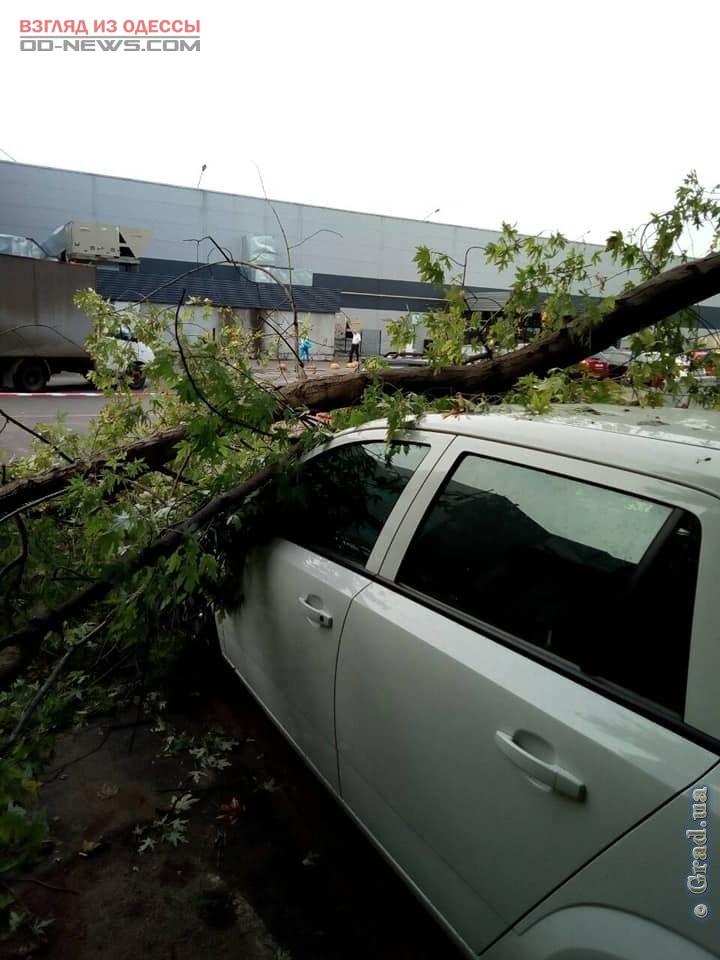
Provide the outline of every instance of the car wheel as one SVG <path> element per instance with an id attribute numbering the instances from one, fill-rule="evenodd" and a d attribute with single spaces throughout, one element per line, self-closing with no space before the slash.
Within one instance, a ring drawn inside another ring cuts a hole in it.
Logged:
<path id="1" fill-rule="evenodd" d="M 45 362 L 37 359 L 29 359 L 21 362 L 14 372 L 13 378 L 13 382 L 16 389 L 21 392 L 33 393 L 45 390 L 49 377 L 49 372 Z"/>
<path id="2" fill-rule="evenodd" d="M 129 371 L 130 389 L 137 391 L 141 390 L 145 387 L 147 380 L 144 370 L 144 366 L 141 364 L 137 364 Z"/>

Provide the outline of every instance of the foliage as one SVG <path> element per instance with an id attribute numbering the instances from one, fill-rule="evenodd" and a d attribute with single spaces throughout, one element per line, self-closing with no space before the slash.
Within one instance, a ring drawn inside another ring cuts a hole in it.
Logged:
<path id="1" fill-rule="evenodd" d="M 238 742 L 227 735 L 224 731 L 214 730 L 199 736 L 193 736 L 169 727 L 161 720 L 155 729 L 165 734 L 162 755 L 185 756 L 193 767 L 188 774 L 189 780 L 196 784 L 212 773 L 225 769 L 231 764 L 227 756 L 238 746 Z M 178 811 L 183 808 L 178 806 Z"/>
<path id="2" fill-rule="evenodd" d="M 693 170 L 676 190 L 674 207 L 661 214 L 652 214 L 647 224 L 626 236 L 619 230 L 611 234 L 603 250 L 574 244 L 558 232 L 547 237 L 523 236 L 514 225 L 504 223 L 497 239 L 486 244 L 482 250 L 486 263 L 509 275 L 509 296 L 504 304 L 485 297 L 494 309 L 472 311 L 473 295 L 465 283 L 468 249 L 464 264 L 426 247 L 419 247 L 415 257 L 420 279 L 444 289 L 447 303 L 442 310 L 430 311 L 422 318 L 430 344 L 427 359 L 435 369 L 481 356 L 492 358 L 530 343 L 577 320 L 574 327 L 589 345 L 589 334 L 615 306 L 615 296 L 608 292 L 609 285 L 621 291 L 689 258 L 689 245 L 703 239 L 711 252 L 717 249 L 720 236 L 720 202 L 717 197 L 719 187 L 704 188 Z M 700 312 L 689 308 L 633 336 L 630 345 L 633 357 L 641 360 L 631 365 L 622 399 L 649 405 L 663 402 L 654 385 L 673 395 L 683 394 L 704 405 L 716 405 L 720 397 L 717 389 L 703 388 L 693 376 L 679 378 L 676 359 L 680 355 L 692 355 L 701 345 L 698 338 L 704 332 Z M 569 384 L 573 372 L 552 372 L 552 383 L 539 391 L 564 403 L 569 397 L 596 402 L 621 399 L 613 386 L 600 388 L 585 381 L 580 391 Z M 393 349 L 399 349 L 415 336 L 415 319 L 410 314 L 388 324 Z M 527 395 L 536 410 L 538 389 Z M 568 389 L 558 390 L 558 377 L 566 379 Z M 700 366 L 700 361 L 689 360 L 689 373 Z M 521 388 L 515 397 L 522 402 L 526 395 Z"/>
<path id="3" fill-rule="evenodd" d="M 188 818 L 180 816 L 192 810 L 199 798 L 193 795 L 192 791 L 200 782 L 230 766 L 229 754 L 238 746 L 238 742 L 221 730 L 212 730 L 200 735 L 193 735 L 175 728 L 162 716 L 166 705 L 156 691 L 148 696 L 148 708 L 157 712 L 153 732 L 163 735 L 160 756 L 173 756 L 185 760 L 191 768 L 186 775 L 191 787 L 172 796 L 167 810 L 147 824 L 139 824 L 133 830 L 138 842 L 138 853 L 152 852 L 158 844 L 165 844 L 175 847 L 187 841 Z"/>
<path id="4" fill-rule="evenodd" d="M 47 824 L 43 812 L 34 808 L 38 783 L 31 778 L 28 765 L 22 756 L 15 756 L 14 761 L 0 764 L 0 877 L 32 862 L 38 854 L 47 835 Z"/>

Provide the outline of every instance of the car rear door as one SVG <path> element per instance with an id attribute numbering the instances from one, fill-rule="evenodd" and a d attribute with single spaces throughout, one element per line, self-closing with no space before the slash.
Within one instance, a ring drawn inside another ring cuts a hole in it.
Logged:
<path id="1" fill-rule="evenodd" d="M 344 800 L 451 926 L 474 951 L 482 949 L 589 860 L 713 765 L 717 755 L 683 735 L 682 722 L 702 528 L 717 517 L 716 500 L 701 493 L 646 477 L 505 445 L 458 437 L 408 510 L 377 577 L 352 601 L 343 632 L 336 684 L 336 719 L 341 791 Z"/>
<path id="2" fill-rule="evenodd" d="M 407 506 L 450 440 L 443 436 L 413 432 L 412 442 L 387 447 L 383 430 L 366 430 L 339 438 L 286 477 L 286 490 L 274 504 L 277 538 L 248 557 L 243 573 L 240 606 L 217 621 L 222 652 L 258 699 L 330 786 L 337 790 L 337 764 L 334 723 L 334 680 L 340 634 L 351 599 L 369 583 L 367 572 L 376 570 Z"/>

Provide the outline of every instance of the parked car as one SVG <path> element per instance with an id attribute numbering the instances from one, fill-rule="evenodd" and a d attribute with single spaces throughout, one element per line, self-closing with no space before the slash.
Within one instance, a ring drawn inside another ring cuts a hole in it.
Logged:
<path id="1" fill-rule="evenodd" d="M 627 371 L 632 355 L 631 351 L 611 346 L 595 354 L 593 358 L 606 362 L 608 366 L 608 376 L 615 377 L 623 376 Z"/>
<path id="2" fill-rule="evenodd" d="M 720 350 L 701 349 L 693 352 L 691 356 L 693 363 L 705 368 L 705 374 L 710 375 L 714 373 L 720 365 Z"/>
<path id="3" fill-rule="evenodd" d="M 716 386 L 720 375 L 720 351 L 707 349 L 704 349 L 695 351 L 691 354 L 689 366 L 689 371 L 694 378 L 703 386 Z"/>
<path id="4" fill-rule="evenodd" d="M 384 358 L 389 365 L 394 366 L 426 366 L 429 362 L 427 354 L 412 350 L 406 350 L 404 351 L 393 351 L 385 354 Z M 487 351 L 481 347 L 466 344 L 461 347 L 463 362 L 483 362 L 487 356 Z"/>
<path id="5" fill-rule="evenodd" d="M 385 354 L 384 357 L 389 366 L 426 366 L 428 363 L 427 357 L 420 353 L 408 351 L 403 351 L 399 352 L 390 352 Z"/>
<path id="6" fill-rule="evenodd" d="M 699 960 L 720 956 L 720 880 L 715 877 L 713 837 L 720 836 L 720 718 L 717 578 L 720 571 L 720 416 L 665 408 L 658 417 L 644 409 L 576 407 L 538 418 L 521 411 L 458 417 L 427 416 L 387 445 L 385 423 L 344 432 L 307 458 L 281 492 L 266 491 L 276 536 L 253 550 L 239 577 L 244 602 L 216 618 L 222 653 L 289 740 L 467 954 L 497 960 L 568 960 L 576 958 Z"/>
<path id="7" fill-rule="evenodd" d="M 607 361 L 598 357 L 594 356 L 581 361 L 579 365 L 581 374 L 588 375 L 601 379 L 606 379 L 609 375 L 609 365 Z"/>
<path id="8" fill-rule="evenodd" d="M 647 351 L 634 356 L 629 360 L 628 368 L 631 372 L 640 368 L 643 375 L 643 381 L 649 386 L 660 388 L 665 386 L 667 378 L 666 364 L 661 363 L 664 359 L 661 352 L 653 351 Z M 678 355 L 674 360 L 676 373 L 673 378 L 677 380 L 687 375 L 689 360 L 685 355 Z"/>

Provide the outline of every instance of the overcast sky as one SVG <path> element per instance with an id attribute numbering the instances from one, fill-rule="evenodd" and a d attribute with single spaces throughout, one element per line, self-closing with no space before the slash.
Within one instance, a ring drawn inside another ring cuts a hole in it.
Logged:
<path id="1" fill-rule="evenodd" d="M 708 183 L 719 182 L 716 39 L 720 33 L 720 4 L 706 0 L 675 2 L 536 0 L 333 2 L 282 0 L 251 2 L 156 0 L 90 3 L 79 0 L 4 0 L 0 7 L 1 47 L 0 147 L 18 161 L 193 186 L 204 163 L 203 188 L 261 196 L 258 167 L 271 198 L 423 219 L 432 212 L 433 220 L 494 229 L 505 219 L 532 233 L 559 229 L 572 238 L 602 242 L 611 228 L 633 226 L 670 203 L 674 187 L 691 167 Z M 94 19 L 201 19 L 200 52 L 20 52 L 19 19 L 85 19 L 91 32 Z"/>

